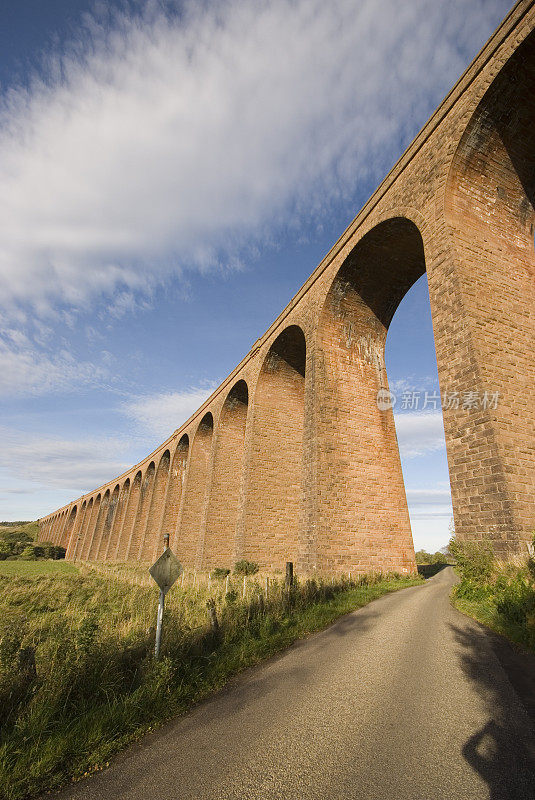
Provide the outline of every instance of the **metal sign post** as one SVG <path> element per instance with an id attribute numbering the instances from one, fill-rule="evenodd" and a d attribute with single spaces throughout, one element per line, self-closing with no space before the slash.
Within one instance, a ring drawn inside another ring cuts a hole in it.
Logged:
<path id="1" fill-rule="evenodd" d="M 165 548 L 162 554 L 156 561 L 148 571 L 159 587 L 159 598 L 157 616 L 157 621 L 155 643 L 155 658 L 158 659 L 160 650 L 165 600 L 165 596 L 167 592 L 183 572 L 182 566 L 169 547 L 169 534 L 164 535 L 164 542 Z"/>
<path id="2" fill-rule="evenodd" d="M 157 621 L 155 641 L 155 659 L 159 658 L 160 647 L 161 643 L 161 637 L 163 617 L 165 602 L 165 595 L 164 591 L 160 588 L 159 594 L 159 598 L 157 616 Z"/>

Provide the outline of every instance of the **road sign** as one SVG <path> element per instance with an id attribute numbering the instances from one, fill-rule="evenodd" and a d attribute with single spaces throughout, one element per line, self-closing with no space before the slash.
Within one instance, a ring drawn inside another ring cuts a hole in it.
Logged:
<path id="1" fill-rule="evenodd" d="M 168 591 L 177 579 L 179 578 L 183 571 L 182 566 L 170 548 L 168 546 L 162 554 L 150 568 L 149 572 L 164 594 Z"/>

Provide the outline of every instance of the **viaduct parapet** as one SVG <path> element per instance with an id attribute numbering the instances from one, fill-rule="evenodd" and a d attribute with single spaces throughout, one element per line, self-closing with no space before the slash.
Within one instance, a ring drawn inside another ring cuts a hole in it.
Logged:
<path id="1" fill-rule="evenodd" d="M 440 383 L 456 533 L 464 539 L 490 539 L 503 557 L 523 549 L 535 530 L 535 249 L 535 0 L 520 0 L 308 281 L 228 378 L 181 428 L 140 464 L 40 521 L 40 538 L 65 545 L 69 560 L 152 560 L 160 550 L 163 531 L 170 532 L 172 548 L 186 566 L 202 570 L 247 558 L 274 570 L 293 560 L 301 571 L 414 570 L 414 551 L 392 411 L 377 408 L 377 392 L 388 388 L 384 359 L 386 333 L 397 306 L 413 283 L 427 271 Z M 457 400 L 471 392 L 498 401 L 471 405 Z"/>

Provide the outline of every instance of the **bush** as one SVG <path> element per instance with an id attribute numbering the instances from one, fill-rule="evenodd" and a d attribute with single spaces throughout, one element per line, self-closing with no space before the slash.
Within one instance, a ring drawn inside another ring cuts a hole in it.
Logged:
<path id="1" fill-rule="evenodd" d="M 452 539 L 449 546 L 450 551 L 455 559 L 462 582 L 468 582 L 481 586 L 490 580 L 495 569 L 495 559 L 493 549 L 490 542 L 476 542 L 466 541 L 464 542 Z"/>
<path id="2" fill-rule="evenodd" d="M 259 570 L 259 564 L 245 560 L 240 560 L 235 563 L 234 568 L 234 573 L 241 575 L 251 575 L 256 574 Z"/>
<path id="3" fill-rule="evenodd" d="M 212 579 L 221 580 L 225 578 L 230 574 L 230 569 L 222 567 L 217 567 L 212 570 L 211 577 Z"/>
<path id="4" fill-rule="evenodd" d="M 508 579 L 504 577 L 497 581 L 496 586 L 496 606 L 498 613 L 504 617 L 509 623 L 520 626 L 524 626 L 529 616 L 535 612 L 535 593 L 534 588 L 529 580 L 520 574 L 517 574 Z"/>
<path id="5" fill-rule="evenodd" d="M 66 548 L 47 542 L 40 543 L 40 548 L 42 549 L 43 553 L 42 557 L 49 559 L 58 560 L 65 558 Z"/>
<path id="6" fill-rule="evenodd" d="M 423 550 L 420 550 L 415 552 L 415 560 L 418 565 L 444 564 L 448 564 L 448 559 L 446 555 L 442 552 L 438 551 L 433 554 L 427 552 Z"/>
<path id="7" fill-rule="evenodd" d="M 37 558 L 35 552 L 35 548 L 30 545 L 26 547 L 20 554 L 20 558 L 23 560 L 36 560 Z"/>
<path id="8" fill-rule="evenodd" d="M 494 557 L 490 543 L 459 542 L 453 539 L 450 544 L 451 550 L 457 562 L 457 567 L 461 580 L 453 594 L 453 598 L 460 601 L 460 608 L 467 611 L 515 641 L 535 649 L 535 564 L 532 556 L 524 564 L 512 563 L 498 563 Z"/>

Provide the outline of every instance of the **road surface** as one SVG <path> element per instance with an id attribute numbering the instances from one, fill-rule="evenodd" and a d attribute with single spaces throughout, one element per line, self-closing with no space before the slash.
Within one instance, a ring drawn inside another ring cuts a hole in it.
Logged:
<path id="1" fill-rule="evenodd" d="M 61 798 L 92 800 L 379 800 L 481 800 L 535 799 L 535 658 L 523 654 L 450 606 L 448 595 L 455 578 L 449 567 L 420 587 L 413 587 L 384 597 L 343 618 L 323 632 L 299 643 L 277 658 L 247 672 L 211 700 L 129 749 L 113 761 L 112 767 L 59 793 Z"/>

